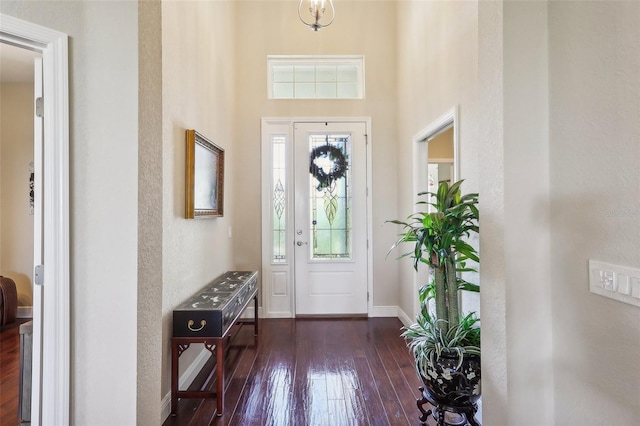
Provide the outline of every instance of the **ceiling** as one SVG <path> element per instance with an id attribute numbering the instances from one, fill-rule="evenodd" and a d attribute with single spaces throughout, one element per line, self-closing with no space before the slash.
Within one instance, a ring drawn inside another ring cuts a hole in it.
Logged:
<path id="1" fill-rule="evenodd" d="M 5 83 L 30 82 L 33 81 L 34 73 L 33 59 L 40 56 L 42 54 L 25 49 L 16 47 L 8 44 L 0 43 L 0 82 Z"/>

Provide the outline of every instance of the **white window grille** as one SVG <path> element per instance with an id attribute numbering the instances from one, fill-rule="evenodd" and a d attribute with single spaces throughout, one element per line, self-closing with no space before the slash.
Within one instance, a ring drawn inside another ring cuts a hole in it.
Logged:
<path id="1" fill-rule="evenodd" d="M 364 99 L 364 56 L 268 56 L 268 99 Z"/>

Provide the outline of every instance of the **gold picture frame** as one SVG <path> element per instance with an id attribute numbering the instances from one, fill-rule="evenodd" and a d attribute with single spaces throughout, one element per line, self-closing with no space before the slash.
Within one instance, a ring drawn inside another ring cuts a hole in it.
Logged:
<path id="1" fill-rule="evenodd" d="M 224 150 L 196 131 L 189 128 L 186 133 L 186 218 L 191 219 L 205 217 L 223 217 L 224 189 Z"/>

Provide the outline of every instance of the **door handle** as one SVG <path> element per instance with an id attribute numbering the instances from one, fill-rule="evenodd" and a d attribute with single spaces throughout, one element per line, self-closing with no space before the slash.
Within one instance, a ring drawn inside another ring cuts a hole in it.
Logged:
<path id="1" fill-rule="evenodd" d="M 306 242 L 298 241 L 296 243 L 297 246 L 301 246 L 309 243 Z"/>

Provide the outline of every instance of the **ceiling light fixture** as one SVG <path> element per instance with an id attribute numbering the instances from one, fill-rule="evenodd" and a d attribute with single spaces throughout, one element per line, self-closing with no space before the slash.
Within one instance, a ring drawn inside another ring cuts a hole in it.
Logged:
<path id="1" fill-rule="evenodd" d="M 335 11 L 332 0 L 300 0 L 298 10 L 298 14 L 301 21 L 306 25 L 310 27 L 315 31 L 328 26 L 332 23 L 335 17 Z M 308 10 L 309 14 L 311 15 L 312 21 L 307 21 L 303 18 L 302 13 L 303 8 Z M 330 14 L 330 18 L 325 16 L 326 7 L 325 6 L 327 2 L 329 4 Z"/>

